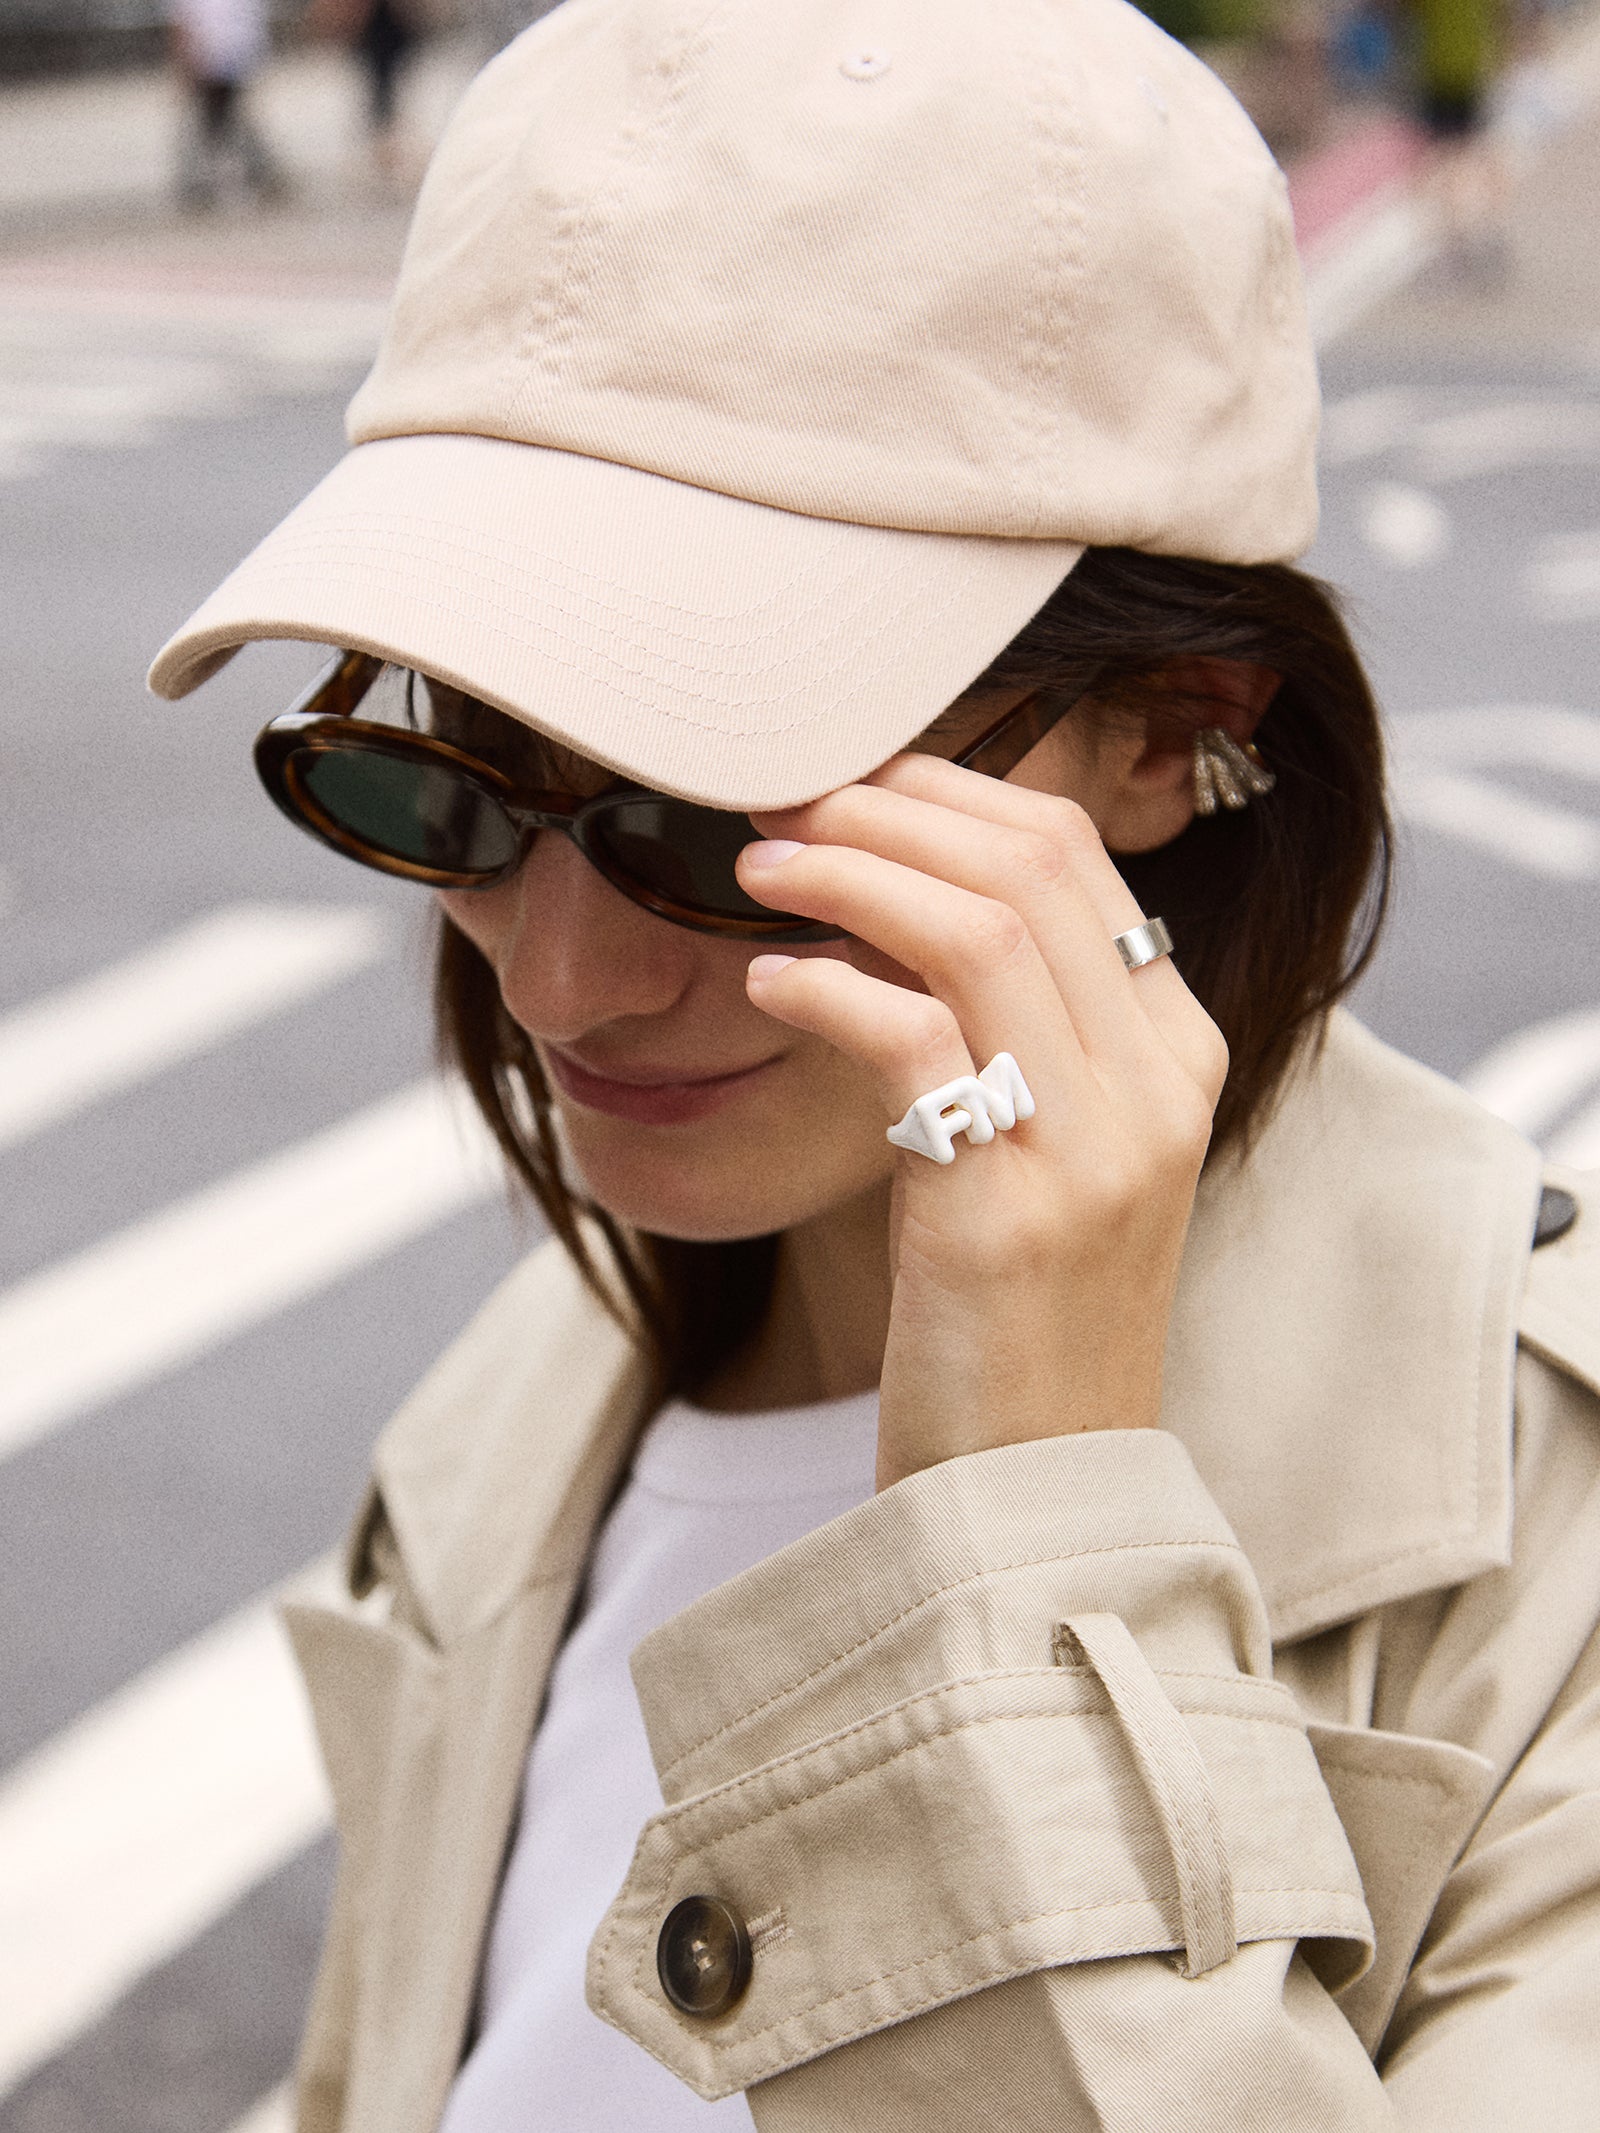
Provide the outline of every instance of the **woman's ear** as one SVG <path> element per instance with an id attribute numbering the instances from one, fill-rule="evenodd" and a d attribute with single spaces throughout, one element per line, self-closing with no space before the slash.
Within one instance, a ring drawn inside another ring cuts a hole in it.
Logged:
<path id="1" fill-rule="evenodd" d="M 1170 661 L 1140 685 L 1140 697 L 1149 703 L 1141 732 L 1136 728 L 1116 750 L 1094 812 L 1102 837 L 1113 852 L 1136 853 L 1158 850 L 1181 834 L 1195 815 L 1193 734 L 1199 727 L 1218 726 L 1242 747 L 1248 744 L 1282 682 L 1280 674 L 1254 662 L 1223 657 L 1191 656 Z"/>
<path id="2" fill-rule="evenodd" d="M 1158 689 L 1187 711 L 1204 710 L 1203 724 L 1221 727 L 1242 746 L 1248 744 L 1283 680 L 1279 673 L 1256 662 L 1225 657 L 1193 656 L 1175 660 L 1163 666 L 1154 678 Z"/>

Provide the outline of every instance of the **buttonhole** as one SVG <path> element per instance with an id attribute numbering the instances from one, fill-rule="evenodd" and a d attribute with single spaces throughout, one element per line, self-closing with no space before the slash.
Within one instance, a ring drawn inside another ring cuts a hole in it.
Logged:
<path id="1" fill-rule="evenodd" d="M 1066 1623 L 1058 1623 L 1053 1628 L 1051 1640 L 1051 1652 L 1052 1664 L 1058 1667 L 1079 1667 L 1086 1664 L 1085 1656 L 1077 1638 Z"/>
<path id="2" fill-rule="evenodd" d="M 752 1956 L 758 1955 L 790 1937 L 791 1930 L 781 1906 L 775 1908 L 749 1921 L 747 1928 Z"/>

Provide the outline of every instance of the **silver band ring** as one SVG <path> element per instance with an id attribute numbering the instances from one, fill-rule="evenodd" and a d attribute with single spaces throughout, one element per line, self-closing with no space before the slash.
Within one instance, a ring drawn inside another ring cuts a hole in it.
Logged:
<path id="1" fill-rule="evenodd" d="M 1125 965 L 1131 972 L 1171 954 L 1173 947 L 1172 937 L 1164 920 L 1158 917 L 1147 921 L 1114 937 L 1114 943 Z"/>

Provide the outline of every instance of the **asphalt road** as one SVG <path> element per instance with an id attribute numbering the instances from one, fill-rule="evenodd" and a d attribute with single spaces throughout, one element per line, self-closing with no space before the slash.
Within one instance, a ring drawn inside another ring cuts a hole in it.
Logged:
<path id="1" fill-rule="evenodd" d="M 1379 1033 L 1445 1073 L 1462 1076 L 1563 1158 L 1600 1166 L 1600 370 L 1600 130 L 1575 124 L 1525 179 L 1507 223 L 1503 273 L 1485 280 L 1437 261 L 1325 354 L 1324 529 L 1310 564 L 1341 589 L 1390 724 L 1401 832 L 1395 905 L 1383 949 L 1356 1003 Z"/>
<path id="2" fill-rule="evenodd" d="M 5 793 L 0 1013 L 61 1000 L 220 912 L 242 918 L 236 946 L 271 967 L 274 942 L 310 917 L 374 920 L 332 980 L 307 993 L 262 985 L 263 1013 L 19 1139 L 0 1153 L 0 1276 L 14 1301 L 41 1272 L 79 1273 L 63 1322 L 89 1341 L 175 1309 L 156 1268 L 133 1292 L 93 1283 L 92 1250 L 411 1088 L 430 1069 L 425 903 L 344 865 L 295 834 L 261 803 L 247 752 L 255 726 L 286 702 L 307 660 L 263 650 L 189 707 L 156 707 L 141 687 L 145 657 L 209 581 L 314 479 L 338 448 L 341 394 L 277 400 L 220 421 L 164 424 L 148 443 L 64 449 L 0 490 L 6 599 L 0 612 L 0 664 L 11 679 L 0 757 Z M 107 1375 L 10 1454 L 0 1495 L 0 1764 L 18 1770 L 80 1718 L 332 1545 L 356 1502 L 373 1433 L 528 1238 L 493 1196 L 404 1235 L 355 1240 L 350 1265 L 259 1324 L 250 1322 L 250 1267 L 296 1219 L 293 1203 L 249 1223 L 214 1222 L 201 1253 L 234 1260 L 245 1296 L 220 1302 L 191 1359 L 152 1370 L 136 1339 L 106 1360 Z M 89 1992 L 82 2027 L 0 2106 L 0 2123 L 21 2133 L 209 2133 L 233 2123 L 286 2069 L 330 1866 L 325 1843 L 279 1867 L 270 1826 L 262 1834 L 264 1877 L 213 1923 L 201 1900 L 198 1937 L 169 1953 L 158 1902 L 104 2009 Z M 207 1272 L 178 1261 L 168 1279 L 182 1290 Z"/>
<path id="3" fill-rule="evenodd" d="M 1600 697 L 1594 680 L 1600 643 L 1600 541 L 1595 534 L 1600 401 L 1594 377 L 1522 364 L 1449 362 L 1362 348 L 1329 362 L 1331 458 L 1324 480 L 1325 527 L 1312 563 L 1341 590 L 1389 720 L 1399 834 L 1394 907 L 1378 962 L 1357 995 L 1358 1010 L 1382 1035 L 1444 1072 L 1470 1077 L 1510 1035 L 1600 1003 Z M 1572 1053 L 1569 1100 L 1517 1122 L 1555 1130 L 1600 1077 L 1592 1040 L 1586 1081 Z M 1590 1164 L 1600 1162 L 1600 1125 L 1587 1131 Z M 1389 441 L 1358 453 L 1362 428 Z"/>
<path id="4" fill-rule="evenodd" d="M 356 1499 L 375 1430 L 529 1237 L 428 1104 L 427 924 L 416 898 L 323 854 L 272 815 L 253 784 L 247 743 L 308 667 L 293 649 L 251 652 L 188 706 L 157 706 L 142 693 L 142 668 L 159 638 L 333 459 L 359 318 L 329 319 L 315 361 L 274 353 L 249 299 L 171 318 L 79 288 L 70 301 L 40 298 L 1 334 L 0 673 L 0 1622 L 0 1907 L 0 2126 L 7 2133 L 211 2133 L 276 2124 L 272 2094 L 288 2068 L 331 1868 L 318 1783 L 260 1601 L 333 1545 Z M 1593 150 L 1575 149 L 1527 199 L 1508 288 L 1478 297 L 1442 282 L 1393 301 L 1328 356 L 1327 523 L 1313 563 L 1344 589 L 1392 722 L 1404 815 L 1395 913 L 1359 1008 L 1378 1031 L 1449 1074 L 1469 1076 L 1557 1151 L 1600 1159 L 1600 295 L 1562 250 L 1600 207 Z M 192 1799 L 170 1776 L 196 1767 Z"/>

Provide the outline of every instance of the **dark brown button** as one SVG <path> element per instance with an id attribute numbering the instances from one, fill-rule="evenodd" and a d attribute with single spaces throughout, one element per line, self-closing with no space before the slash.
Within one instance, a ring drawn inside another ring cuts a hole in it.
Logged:
<path id="1" fill-rule="evenodd" d="M 750 1984 L 753 1954 L 744 1921 L 734 1909 L 715 1898 L 695 1895 L 681 1901 L 668 1913 L 658 1937 L 657 1968 L 662 1989 L 673 2006 L 687 2015 L 703 2018 L 719 2016 L 736 2004 Z"/>

